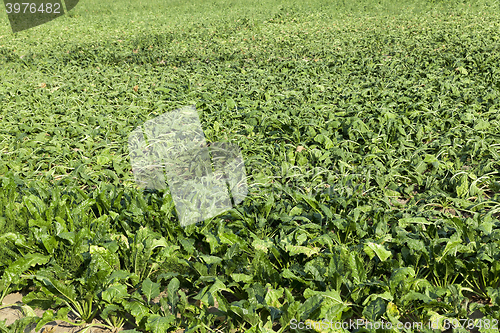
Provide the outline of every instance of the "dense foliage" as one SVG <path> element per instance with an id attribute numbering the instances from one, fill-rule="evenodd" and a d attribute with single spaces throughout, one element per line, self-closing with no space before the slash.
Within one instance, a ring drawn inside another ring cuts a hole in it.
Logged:
<path id="1" fill-rule="evenodd" d="M 83 0 L 73 12 L 50 23 L 12 35 L 5 19 L 0 28 L 0 246 L 0 299 L 14 291 L 25 291 L 23 310 L 26 316 L 9 327 L 0 324 L 0 331 L 15 331 L 35 322 L 38 330 L 55 318 L 67 321 L 71 314 L 82 327 L 128 328 L 129 332 L 167 332 L 185 328 L 185 332 L 291 332 L 291 320 L 302 322 L 365 320 L 392 322 L 438 322 L 435 332 L 444 331 L 445 319 L 469 319 L 475 312 L 477 332 L 498 332 L 490 323 L 500 320 L 500 111 L 500 49 L 498 1 L 465 2 L 441 1 L 396 5 L 390 1 L 359 1 L 259 2 L 199 1 L 195 4 L 171 1 L 115 1 L 110 3 Z M 236 142 L 245 158 L 250 194 L 240 206 L 216 218 L 181 229 L 168 191 L 142 191 L 135 187 L 126 145 L 129 132 L 146 121 L 183 105 L 196 105 L 208 142 Z M 41 319 L 34 314 L 35 307 L 47 310 Z"/>

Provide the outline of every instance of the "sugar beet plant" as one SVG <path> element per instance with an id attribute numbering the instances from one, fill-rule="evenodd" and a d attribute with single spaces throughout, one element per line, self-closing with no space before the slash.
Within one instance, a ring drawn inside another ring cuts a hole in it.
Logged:
<path id="1" fill-rule="evenodd" d="M 87 332 L 98 327 L 123 332 L 345 332 L 354 330 L 319 326 L 320 322 L 340 323 L 359 320 L 394 324 L 390 332 L 442 332 L 453 323 L 467 323 L 456 331 L 497 332 L 500 315 L 500 173 L 500 67 L 498 1 L 416 1 L 404 5 L 389 1 L 333 2 L 310 1 L 279 4 L 272 0 L 257 3 L 216 1 L 187 4 L 153 1 L 81 2 L 70 14 L 14 35 L 6 23 L 0 27 L 0 152 L 0 300 L 12 293 L 23 291 L 22 318 L 10 325 L 0 320 L 0 331 L 18 332 L 31 325 L 38 330 L 54 320 L 67 321 Z M 196 106 L 207 142 L 231 142 L 241 149 L 247 175 L 248 193 L 244 201 L 230 210 L 199 223 L 181 227 L 170 190 L 140 190 L 134 182 L 127 144 L 129 133 L 147 121 L 185 105 Z M 418 328 L 397 328 L 398 323 L 435 323 Z M 13 304 L 2 304 L 1 313 Z M 377 331 L 366 327 L 354 331 Z"/>

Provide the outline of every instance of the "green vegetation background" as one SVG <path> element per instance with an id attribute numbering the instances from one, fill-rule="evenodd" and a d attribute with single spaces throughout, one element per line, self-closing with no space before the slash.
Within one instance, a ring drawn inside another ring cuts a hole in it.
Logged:
<path id="1" fill-rule="evenodd" d="M 474 311 L 484 317 L 479 332 L 494 332 L 493 320 L 500 320 L 499 177 L 500 130 L 499 1 L 352 1 L 193 1 L 82 1 L 70 14 L 44 25 L 13 35 L 5 13 L 0 25 L 0 242 L 4 251 L 0 254 L 1 296 L 20 290 L 30 292 L 25 298 L 27 318 L 16 323 L 18 328 L 35 321 L 39 326 L 72 310 L 83 327 L 96 319 L 109 328 L 124 326 L 132 330 L 162 332 L 183 328 L 190 332 L 209 332 L 215 329 L 251 332 L 290 331 L 290 320 L 350 320 L 421 321 L 469 318 Z M 135 189 L 127 153 L 127 136 L 136 126 L 163 113 L 188 104 L 197 105 L 208 142 L 231 141 L 242 147 L 251 192 L 243 204 L 220 217 L 181 229 L 168 192 Z M 28 310 L 37 307 L 54 309 L 40 320 Z"/>

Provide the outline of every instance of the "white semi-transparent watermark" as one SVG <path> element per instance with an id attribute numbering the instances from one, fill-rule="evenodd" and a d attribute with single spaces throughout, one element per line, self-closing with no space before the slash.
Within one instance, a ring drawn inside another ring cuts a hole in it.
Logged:
<path id="1" fill-rule="evenodd" d="M 10 0 L 4 0 L 5 10 L 9 20 L 11 28 L 14 33 L 34 27 L 48 22 L 67 13 L 78 4 L 79 0 L 24 0 L 20 1 Z"/>
<path id="2" fill-rule="evenodd" d="M 191 106 L 175 110 L 148 121 L 134 130 L 129 136 L 129 154 L 136 183 L 142 188 L 153 189 L 164 189 L 168 186 L 182 227 L 196 223 L 223 213 L 243 201 L 248 193 L 244 163 L 239 147 L 229 143 L 212 143 L 207 145 L 196 108 Z"/>
<path id="3" fill-rule="evenodd" d="M 305 322 L 292 319 L 289 324 L 291 329 L 297 329 L 304 330 L 302 329 L 315 330 L 349 330 L 349 331 L 362 329 L 363 328 L 367 329 L 386 330 L 396 329 L 400 330 L 404 329 L 420 331 L 424 328 L 437 329 L 443 328 L 443 324 L 440 320 L 430 321 L 426 323 L 420 322 L 398 322 L 394 324 L 392 322 L 382 321 L 370 321 L 361 318 L 353 320 L 351 319 L 344 321 L 332 321 L 325 319 L 318 321 L 306 320 Z"/>

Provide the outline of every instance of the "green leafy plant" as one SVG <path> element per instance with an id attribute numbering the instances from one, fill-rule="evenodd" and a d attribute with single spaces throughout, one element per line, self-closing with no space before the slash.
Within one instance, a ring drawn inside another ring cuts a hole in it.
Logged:
<path id="1" fill-rule="evenodd" d="M 90 0 L 77 6 L 73 14 L 15 36 L 0 25 L 0 126 L 0 300 L 22 291 L 24 316 L 9 327 L 0 323 L 1 331 L 20 331 L 34 324 L 39 329 L 52 320 L 64 320 L 88 332 L 96 327 L 133 332 L 215 332 L 294 332 L 290 321 L 319 322 L 325 318 L 340 322 L 359 319 L 395 322 L 439 322 L 443 331 L 445 320 L 470 318 L 474 312 L 492 320 L 500 318 L 499 275 L 500 192 L 499 91 L 498 2 L 484 0 L 458 1 L 312 1 L 278 4 L 276 0 L 176 3 L 156 0 L 102 3 Z M 198 224 L 181 227 L 169 190 L 139 190 L 131 168 L 127 137 L 134 129 L 157 116 L 186 105 L 196 105 L 207 142 L 231 142 L 242 148 L 249 194 L 237 207 Z M 46 311 L 40 319 L 32 312 L 39 307 Z"/>

